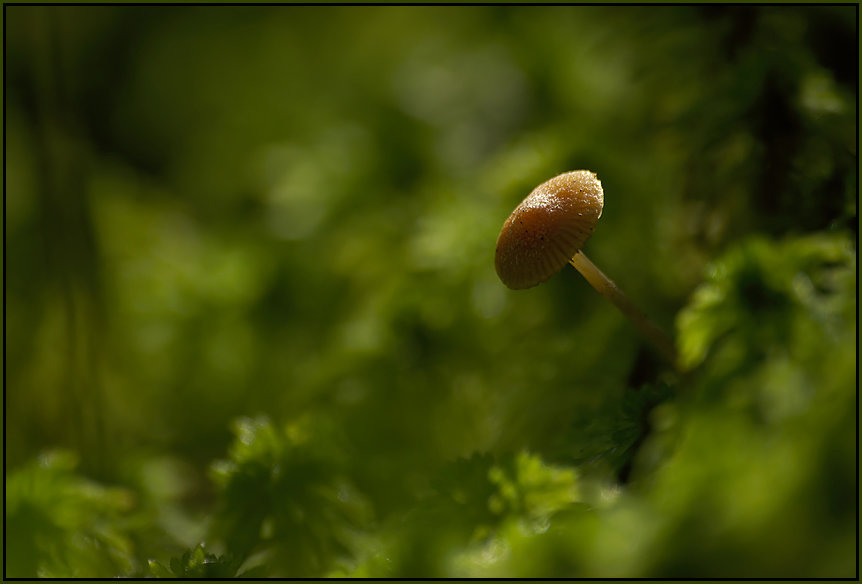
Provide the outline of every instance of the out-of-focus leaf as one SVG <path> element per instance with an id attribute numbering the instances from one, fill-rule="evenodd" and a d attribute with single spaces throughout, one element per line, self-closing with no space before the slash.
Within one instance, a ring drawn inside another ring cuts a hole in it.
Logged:
<path id="1" fill-rule="evenodd" d="M 239 418 L 234 427 L 236 438 L 230 447 L 229 458 L 213 464 L 212 475 L 219 489 L 220 502 L 215 531 L 238 560 L 243 561 L 253 553 L 265 553 L 273 573 L 300 576 L 319 573 L 344 556 L 349 557 L 356 533 L 370 520 L 370 509 L 364 497 L 339 470 L 344 452 L 337 449 L 337 434 L 324 418 L 308 417 L 280 426 L 266 418 Z"/>
<path id="2" fill-rule="evenodd" d="M 761 359 L 771 346 L 780 345 L 811 351 L 810 342 L 805 338 L 811 325 L 821 326 L 827 336 L 839 331 L 842 322 L 852 315 L 842 290 L 855 278 L 853 249 L 845 237 L 833 235 L 816 235 L 775 244 L 761 238 L 754 238 L 736 247 L 710 266 L 706 281 L 695 291 L 691 304 L 679 315 L 680 347 L 682 364 L 689 368 L 702 364 L 709 351 L 723 351 L 728 359 L 740 359 L 740 364 L 728 363 L 726 367 L 744 366 L 745 361 Z"/>
<path id="3" fill-rule="evenodd" d="M 16 535 L 6 540 L 6 575 L 13 577 L 98 577 L 106 575 L 129 576 L 135 568 L 133 544 L 123 527 L 135 502 L 133 493 L 121 488 L 108 487 L 92 481 L 76 473 L 77 459 L 71 452 L 46 452 L 36 461 L 9 474 L 6 483 L 6 528 Z"/>

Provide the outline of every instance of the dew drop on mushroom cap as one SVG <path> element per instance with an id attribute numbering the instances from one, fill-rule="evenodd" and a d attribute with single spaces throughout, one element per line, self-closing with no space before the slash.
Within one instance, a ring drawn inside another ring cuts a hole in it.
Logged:
<path id="1" fill-rule="evenodd" d="M 545 281 L 565 266 L 576 252 L 580 250 L 592 233 L 603 209 L 603 193 L 601 183 L 592 171 L 578 170 L 559 175 L 538 186 L 522 201 L 505 222 L 497 240 L 495 262 L 497 274 L 505 285 L 513 289 L 529 288 Z"/>

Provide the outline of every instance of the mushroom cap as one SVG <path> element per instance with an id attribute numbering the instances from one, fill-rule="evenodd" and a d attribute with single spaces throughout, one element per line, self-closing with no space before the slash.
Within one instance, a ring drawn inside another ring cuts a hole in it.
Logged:
<path id="1" fill-rule="evenodd" d="M 507 287 L 514 289 L 529 288 L 545 281 L 562 269 L 584 244 L 593 232 L 595 224 L 601 215 L 603 206 L 603 192 L 601 184 L 595 173 L 585 170 L 579 170 L 561 174 L 536 187 L 516 208 L 504 223 L 497 241 L 495 257 L 495 265 L 498 276 Z"/>

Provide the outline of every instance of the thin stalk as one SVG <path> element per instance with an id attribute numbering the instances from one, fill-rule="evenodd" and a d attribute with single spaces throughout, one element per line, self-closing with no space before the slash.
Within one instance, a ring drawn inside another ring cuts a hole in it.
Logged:
<path id="1" fill-rule="evenodd" d="M 588 259 L 582 251 L 578 251 L 569 261 L 583 276 L 596 291 L 615 305 L 634 325 L 649 342 L 675 367 L 677 366 L 677 353 L 672 339 L 643 313 L 634 304 L 605 274 Z"/>

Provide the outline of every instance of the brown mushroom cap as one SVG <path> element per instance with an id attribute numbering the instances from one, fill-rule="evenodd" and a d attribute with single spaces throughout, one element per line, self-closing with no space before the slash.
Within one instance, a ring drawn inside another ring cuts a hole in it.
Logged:
<path id="1" fill-rule="evenodd" d="M 601 215 L 603 206 L 603 193 L 601 184 L 594 173 L 584 169 L 561 174 L 536 187 L 517 207 L 503 225 L 496 245 L 495 264 L 497 274 L 505 285 L 513 289 L 529 288 L 547 280 L 566 265 L 592 234 L 595 224 Z"/>

